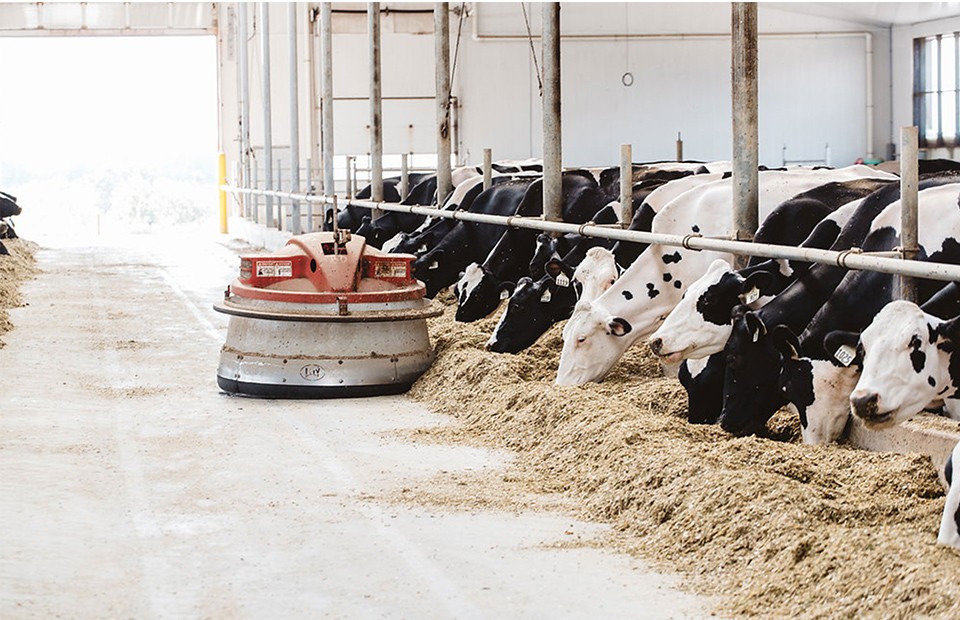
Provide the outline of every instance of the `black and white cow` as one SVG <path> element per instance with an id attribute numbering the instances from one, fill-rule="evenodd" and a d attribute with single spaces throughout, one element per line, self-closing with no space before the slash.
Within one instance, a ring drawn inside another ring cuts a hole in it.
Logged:
<path id="1" fill-rule="evenodd" d="M 13 227 L 11 217 L 22 214 L 22 209 L 17 203 L 17 198 L 4 192 L 0 192 L 0 239 L 13 239 L 18 237 Z M 9 251 L 0 241 L 0 255 L 8 255 Z"/>
<path id="2" fill-rule="evenodd" d="M 633 342 L 650 335 L 676 305 L 687 286 L 701 276 L 716 258 L 733 259 L 730 254 L 651 245 L 614 285 L 581 312 L 575 311 L 567 327 L 557 377 L 557 384 L 570 385 L 601 380 Z M 653 231 L 677 235 L 700 234 L 715 236 L 727 234 L 732 216 L 732 191 L 731 180 L 721 180 L 692 189 L 676 198 L 653 218 Z M 829 182 L 866 178 L 896 178 L 863 166 L 834 170 L 813 170 L 769 171 L 760 174 L 760 215 L 763 219 L 780 203 L 800 193 Z"/>
<path id="3" fill-rule="evenodd" d="M 855 323 L 866 316 L 868 322 L 879 308 L 875 306 L 875 299 L 880 299 L 879 307 L 891 298 L 890 287 L 861 286 L 863 272 L 847 272 L 842 267 L 816 264 L 803 276 L 762 308 L 754 312 L 741 307 L 736 310 L 734 329 L 723 351 L 727 365 L 721 426 L 736 435 L 760 432 L 769 418 L 781 406 L 787 403 L 780 381 L 783 359 L 793 357 L 783 338 L 770 337 L 771 330 L 782 325 L 797 333 L 814 325 L 813 318 L 828 326 Z M 920 218 L 927 223 L 921 241 L 925 256 L 952 263 L 960 259 L 960 248 L 952 238 L 960 230 L 960 214 L 956 208 L 957 186 L 952 184 L 937 186 L 936 183 L 956 181 L 956 176 L 922 181 Z M 838 426 L 841 431 L 847 418 L 836 420 L 836 407 L 825 397 L 812 408 L 806 405 L 804 440 L 820 443 L 835 440 Z M 889 250 L 895 246 L 899 221 L 899 199 L 889 203 L 871 223 L 870 233 L 862 244 L 864 250 L 876 251 Z M 813 366 L 814 378 L 814 385 L 834 386 L 836 390 L 843 390 L 850 380 L 825 364 Z M 815 353 L 828 346 L 823 337 L 800 336 L 802 352 L 814 359 L 828 360 L 828 355 Z M 892 196 L 899 198 L 899 187 L 895 185 L 880 190 L 864 201 L 863 209 L 879 206 Z M 924 288 L 928 298 L 939 285 Z"/>
<path id="4" fill-rule="evenodd" d="M 387 212 L 374 221 L 369 213 L 362 218 L 362 223 L 356 231 L 358 235 L 365 237 L 368 245 L 378 248 L 382 248 L 384 242 L 402 232 L 411 232 L 422 224 L 426 216 L 399 212 Z M 423 177 L 408 193 L 399 204 L 426 206 L 435 204 L 436 196 L 437 178 L 434 173 Z"/>
<path id="5" fill-rule="evenodd" d="M 947 461 L 944 471 L 945 477 L 949 486 L 949 490 L 946 497 L 944 510 L 942 514 L 941 523 L 938 535 L 938 543 L 960 549 L 960 475 L 954 483 L 954 463 L 960 463 L 960 443 L 957 444 Z"/>

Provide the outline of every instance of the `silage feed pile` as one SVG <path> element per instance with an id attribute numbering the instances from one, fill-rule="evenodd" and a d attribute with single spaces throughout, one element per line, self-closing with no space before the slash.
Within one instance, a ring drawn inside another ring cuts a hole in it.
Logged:
<path id="1" fill-rule="evenodd" d="M 13 328 L 7 309 L 19 306 L 22 302 L 19 292 L 20 285 L 36 273 L 35 260 L 35 254 L 38 248 L 38 244 L 22 239 L 4 239 L 3 244 L 9 250 L 9 255 L 0 255 L 0 347 L 4 346 L 2 336 Z"/>
<path id="2" fill-rule="evenodd" d="M 642 344 L 632 348 L 604 383 L 573 387 L 553 386 L 562 339 L 557 325 L 532 348 L 518 355 L 488 353 L 483 346 L 495 324 L 495 317 L 473 324 L 454 323 L 452 305 L 429 326 L 438 354 L 435 364 L 414 386 L 410 395 L 463 424 L 454 432 L 438 431 L 445 438 L 509 449 L 517 455 L 503 478 L 485 485 L 479 477 L 459 484 L 459 494 L 500 495 L 499 501 L 476 502 L 473 506 L 523 509 L 530 494 L 560 494 L 571 499 L 581 517 L 613 524 L 610 545 L 652 561 L 660 569 L 681 572 L 692 590 L 721 597 L 720 615 L 824 618 L 847 617 L 907 618 L 922 617 L 960 618 L 960 553 L 935 544 L 945 496 L 932 466 L 925 457 L 870 453 L 842 446 L 813 447 L 798 443 L 798 423 L 784 412 L 771 421 L 772 438 L 734 438 L 715 426 L 692 426 L 685 421 L 686 394 L 675 379 L 664 378 Z M 435 493 L 427 500 L 470 507 L 469 500 L 443 502 Z"/>

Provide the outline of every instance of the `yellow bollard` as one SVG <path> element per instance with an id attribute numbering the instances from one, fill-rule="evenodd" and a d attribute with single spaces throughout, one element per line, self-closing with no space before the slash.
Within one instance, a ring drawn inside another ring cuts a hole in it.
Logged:
<path id="1" fill-rule="evenodd" d="M 219 185 L 220 202 L 219 206 L 220 226 L 220 233 L 224 234 L 228 234 L 227 199 L 227 194 L 223 187 L 226 183 L 226 163 L 225 154 L 221 152 L 219 155 Z"/>

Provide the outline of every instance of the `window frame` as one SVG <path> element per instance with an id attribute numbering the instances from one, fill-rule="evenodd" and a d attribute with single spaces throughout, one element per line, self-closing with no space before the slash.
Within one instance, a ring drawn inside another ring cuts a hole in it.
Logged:
<path id="1" fill-rule="evenodd" d="M 913 50 L 914 79 L 913 90 L 913 115 L 914 123 L 918 128 L 918 144 L 920 148 L 960 147 L 960 31 L 953 32 L 915 38 Z M 954 58 L 953 90 L 943 91 L 943 65 L 942 46 L 945 38 L 953 40 Z M 945 97 L 953 98 L 954 129 L 952 134 L 944 135 L 943 102 Z M 927 69 L 930 62 L 936 62 L 935 84 L 926 84 Z M 936 99 L 936 119 L 928 118 L 927 103 L 930 96 Z M 935 40 L 935 58 L 929 58 L 925 51 L 927 43 Z M 936 129 L 936 139 L 928 138 L 927 128 Z"/>

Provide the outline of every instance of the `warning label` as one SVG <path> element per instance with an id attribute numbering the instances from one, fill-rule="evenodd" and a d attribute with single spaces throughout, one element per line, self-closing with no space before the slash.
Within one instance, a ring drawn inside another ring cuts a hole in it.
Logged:
<path id="1" fill-rule="evenodd" d="M 397 262 L 377 261 L 374 266 L 374 278 L 407 278 L 407 262 Z"/>
<path id="2" fill-rule="evenodd" d="M 293 273 L 293 268 L 292 261 L 259 261 L 257 264 L 257 271 L 256 275 L 259 277 L 292 277 Z"/>

